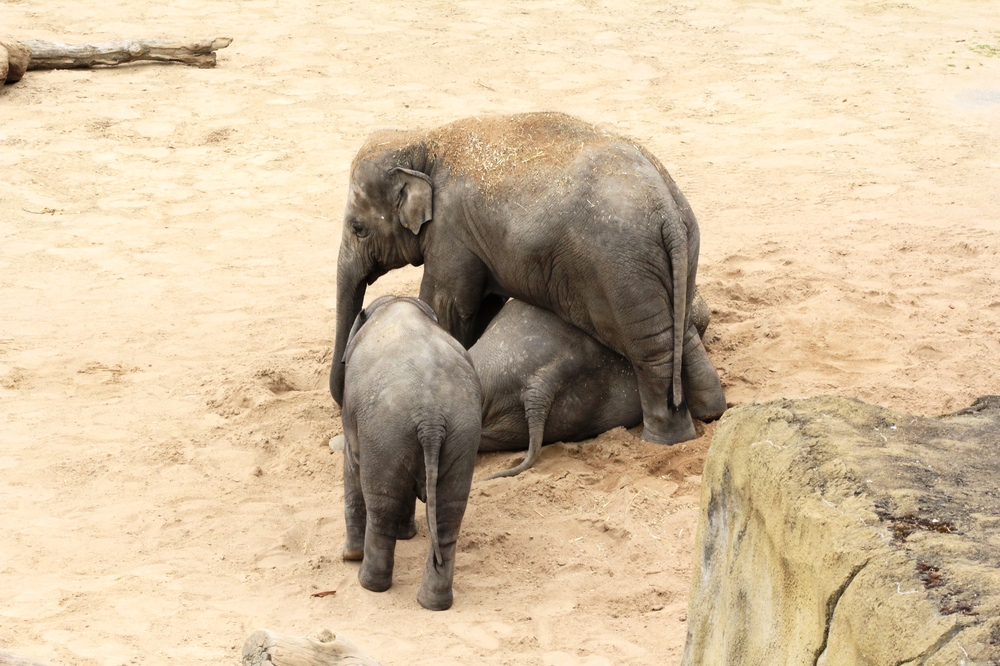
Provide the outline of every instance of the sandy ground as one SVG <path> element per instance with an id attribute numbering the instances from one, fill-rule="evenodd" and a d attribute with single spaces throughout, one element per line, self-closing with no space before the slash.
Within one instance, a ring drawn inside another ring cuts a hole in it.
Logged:
<path id="1" fill-rule="evenodd" d="M 939 414 L 1000 390 L 1000 23 L 991 2 L 767 2 L 605 3 L 588 1 L 399 3 L 177 0 L 82 3 L 60 0 L 14 0 L 0 4 L 0 29 L 19 38 L 93 42 L 118 37 L 233 36 L 214 71 L 165 65 L 30 74 L 0 98 L 0 647 L 69 664 L 234 664 L 244 637 L 259 626 L 298 636 L 326 628 L 342 631 L 385 664 L 676 664 L 682 646 L 701 463 L 713 428 L 697 441 L 667 449 L 644 444 L 622 429 L 585 444 L 550 446 L 529 474 L 475 486 L 460 545 L 453 610 L 438 614 L 419 609 L 415 599 L 427 534 L 399 545 L 395 587 L 383 594 L 366 593 L 356 583 L 356 565 L 342 563 L 341 461 L 326 447 L 340 416 L 324 388 L 334 326 L 335 265 L 349 160 L 369 132 L 384 127 L 428 127 L 476 113 L 562 110 L 638 138 L 664 161 L 701 219 L 701 288 L 715 315 L 706 341 L 733 404 L 835 392 L 915 414 Z M 415 293 L 418 268 L 383 277 L 369 293 Z M 511 463 L 507 455 L 482 458 L 478 477 Z"/>

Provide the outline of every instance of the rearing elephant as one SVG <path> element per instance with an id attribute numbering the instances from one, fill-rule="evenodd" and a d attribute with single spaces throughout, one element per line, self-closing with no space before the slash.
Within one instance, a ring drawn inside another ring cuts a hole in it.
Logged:
<path id="1" fill-rule="evenodd" d="M 641 146 L 562 113 L 529 114 L 464 119 L 427 132 L 379 132 L 370 137 L 353 161 L 338 266 L 336 345 L 330 380 L 331 393 L 339 405 L 343 394 L 342 356 L 351 325 L 362 306 L 366 287 L 389 270 L 407 265 L 425 265 L 419 297 L 434 308 L 442 325 L 469 348 L 477 313 L 483 298 L 491 294 L 513 297 L 551 311 L 626 357 L 636 371 L 646 440 L 669 444 L 696 437 L 691 418 L 715 419 L 727 408 L 721 384 L 689 316 L 694 291 L 699 247 L 699 231 L 691 207 L 661 164 Z"/>

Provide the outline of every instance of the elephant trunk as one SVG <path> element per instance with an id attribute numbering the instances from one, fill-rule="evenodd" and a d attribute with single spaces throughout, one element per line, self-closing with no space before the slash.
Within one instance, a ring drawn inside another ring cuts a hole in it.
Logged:
<path id="1" fill-rule="evenodd" d="M 367 287 L 368 267 L 345 242 L 341 247 L 338 260 L 337 295 L 336 307 L 337 309 L 335 345 L 330 374 L 330 392 L 338 406 L 342 405 L 344 389 L 344 370 L 343 359 L 349 334 L 355 319 L 362 308 Z"/>

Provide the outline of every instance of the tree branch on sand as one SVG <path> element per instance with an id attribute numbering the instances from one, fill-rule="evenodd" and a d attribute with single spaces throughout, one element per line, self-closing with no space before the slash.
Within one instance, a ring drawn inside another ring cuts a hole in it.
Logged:
<path id="1" fill-rule="evenodd" d="M 280 635 L 266 629 L 258 629 L 247 638 L 243 646 L 243 666 L 380 666 L 378 662 L 368 656 L 342 635 L 325 630 L 313 637 L 293 637 Z"/>
<path id="2" fill-rule="evenodd" d="M 0 649 L 0 666 L 59 666 L 51 662 L 41 660 Z"/>
<path id="3" fill-rule="evenodd" d="M 247 638 L 242 649 L 242 666 L 381 666 L 378 662 L 368 656 L 342 635 L 326 630 L 314 636 L 306 637 L 283 636 L 264 629 L 258 629 Z M 59 666 L 61 665 L 0 649 L 0 666 Z"/>
<path id="4" fill-rule="evenodd" d="M 187 42 L 142 39 L 115 41 L 91 44 L 69 44 L 32 40 L 20 41 L 0 35 L 0 82 L 13 83 L 20 80 L 26 70 L 87 68 L 98 66 L 111 66 L 140 61 L 176 62 L 203 68 L 216 66 L 216 51 L 226 47 L 232 42 L 232 38 L 224 37 L 209 38 Z"/>

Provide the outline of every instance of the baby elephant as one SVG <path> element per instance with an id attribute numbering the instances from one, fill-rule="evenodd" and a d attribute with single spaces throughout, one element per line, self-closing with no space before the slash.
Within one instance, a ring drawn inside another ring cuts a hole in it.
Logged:
<path id="1" fill-rule="evenodd" d="M 360 584 L 371 591 L 384 591 L 391 586 L 396 540 L 413 537 L 415 498 L 425 501 L 431 545 L 417 598 L 422 607 L 443 611 L 453 604 L 452 586 L 457 538 L 469 495 L 481 433 L 481 391 L 479 379 L 464 348 L 438 324 L 436 315 L 428 305 L 416 298 L 381 297 L 356 317 L 344 354 L 345 386 L 343 403 L 345 516 L 348 535 L 343 554 L 344 560 L 363 560 L 359 573 Z"/>
<path id="2" fill-rule="evenodd" d="M 590 438 L 617 426 L 634 427 L 643 421 L 636 376 L 629 361 L 547 310 L 509 299 L 469 352 L 482 384 L 484 398 L 480 452 L 522 450 L 527 439 L 528 452 L 523 461 L 515 467 L 490 475 L 487 479 L 516 475 L 534 465 L 543 444 L 559 441 L 577 441 Z M 703 335 L 710 316 L 706 303 L 696 293 L 691 316 L 699 335 Z M 719 414 L 701 416 L 717 418 Z"/>

